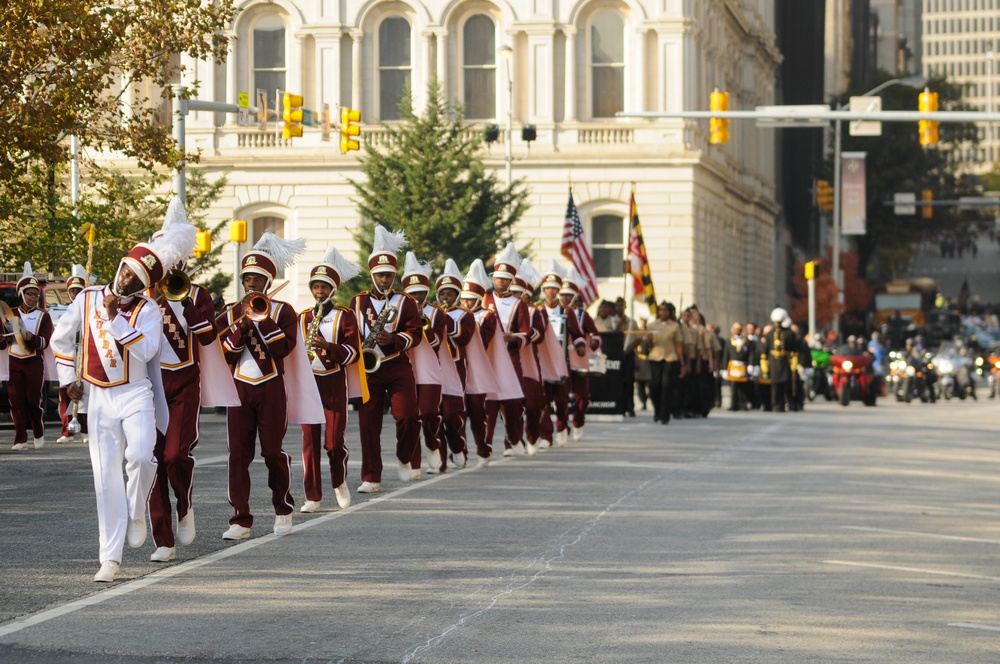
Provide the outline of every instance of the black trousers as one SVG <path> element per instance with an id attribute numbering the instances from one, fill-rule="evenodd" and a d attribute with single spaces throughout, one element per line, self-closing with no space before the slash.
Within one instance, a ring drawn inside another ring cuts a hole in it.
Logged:
<path id="1" fill-rule="evenodd" d="M 652 376 L 649 386 L 651 399 L 653 403 L 655 419 L 662 422 L 668 422 L 677 404 L 677 395 L 679 384 L 680 364 L 677 360 L 673 362 L 659 361 L 650 362 Z"/>

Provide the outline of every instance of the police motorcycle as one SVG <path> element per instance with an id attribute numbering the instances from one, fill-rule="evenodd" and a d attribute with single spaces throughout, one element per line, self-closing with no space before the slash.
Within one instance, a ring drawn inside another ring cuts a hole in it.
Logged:
<path id="1" fill-rule="evenodd" d="M 819 396 L 823 396 L 828 402 L 837 398 L 830 377 L 832 367 L 831 354 L 827 349 L 811 349 L 812 364 L 811 373 L 807 372 L 807 396 L 809 401 L 813 401 Z"/>
<path id="2" fill-rule="evenodd" d="M 930 353 L 918 351 L 896 361 L 898 370 L 902 370 L 896 394 L 897 400 L 909 403 L 915 398 L 924 403 L 936 403 L 936 393 L 937 373 L 934 361 Z"/>
<path id="3" fill-rule="evenodd" d="M 933 362 L 939 376 L 938 389 L 941 396 L 948 400 L 954 397 L 964 400 L 968 396 L 976 400 L 973 362 L 973 358 L 969 356 L 968 349 L 960 339 L 942 343 L 934 357 Z"/>

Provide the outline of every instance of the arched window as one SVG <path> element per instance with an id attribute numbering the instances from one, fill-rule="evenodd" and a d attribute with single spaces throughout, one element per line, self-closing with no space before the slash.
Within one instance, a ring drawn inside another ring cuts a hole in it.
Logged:
<path id="1" fill-rule="evenodd" d="M 259 216 L 252 219 L 252 233 L 250 245 L 253 246 L 260 239 L 264 232 L 269 232 L 281 238 L 284 238 L 285 219 L 275 216 Z M 285 278 L 285 272 L 280 268 L 276 278 Z"/>
<path id="2" fill-rule="evenodd" d="M 465 117 L 469 119 L 490 119 L 496 117 L 496 60 L 495 23 L 489 16 L 478 14 L 468 19 L 463 28 L 463 70 Z"/>
<path id="3" fill-rule="evenodd" d="M 250 88 L 266 90 L 270 99 L 273 94 L 274 90 L 286 90 L 286 70 L 285 25 L 278 16 L 271 14 L 263 17 L 256 21 L 253 27 L 253 36 L 252 40 L 253 84 Z"/>
<path id="4" fill-rule="evenodd" d="M 409 21 L 401 17 L 392 17 L 385 20 L 379 25 L 378 38 L 379 114 L 381 120 L 397 120 L 400 116 L 398 106 L 403 97 L 404 90 L 411 75 L 411 33 Z"/>
<path id="5" fill-rule="evenodd" d="M 604 11 L 595 16 L 590 29 L 590 53 L 592 108 L 592 116 L 596 118 L 609 118 L 614 116 L 616 112 L 624 110 L 624 68 L 625 62 L 624 21 L 615 11 Z"/>
<path id="6" fill-rule="evenodd" d="M 596 276 L 600 278 L 619 277 L 623 274 L 622 265 L 624 253 L 624 217 L 616 214 L 600 214 L 591 218 L 591 237 L 592 253 Z"/>

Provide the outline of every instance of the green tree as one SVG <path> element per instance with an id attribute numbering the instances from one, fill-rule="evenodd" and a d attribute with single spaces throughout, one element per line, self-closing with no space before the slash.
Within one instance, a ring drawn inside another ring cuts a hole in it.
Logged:
<path id="1" fill-rule="evenodd" d="M 221 61 L 226 55 L 229 41 L 225 31 L 234 14 L 233 1 L 141 0 L 119 3 L 106 0 L 8 0 L 0 20 L 0 235 L 18 225 L 23 214 L 34 214 L 52 202 L 52 188 L 58 169 L 69 160 L 68 137 L 75 134 L 86 153 L 112 151 L 133 159 L 145 170 L 176 165 L 179 158 L 169 127 L 161 122 L 161 99 L 142 98 L 140 83 L 152 83 L 152 90 L 167 90 L 180 71 L 178 54 Z"/>
<path id="2" fill-rule="evenodd" d="M 374 224 L 380 224 L 390 230 L 404 230 L 409 241 L 409 248 L 421 259 L 441 268 L 447 258 L 452 258 L 463 268 L 476 258 L 486 259 L 512 238 L 512 227 L 528 208 L 527 191 L 519 179 L 508 189 L 484 166 L 482 133 L 463 122 L 463 110 L 458 104 L 450 110 L 442 99 L 440 86 L 435 77 L 428 85 L 426 106 L 420 116 L 414 112 L 409 89 L 400 104 L 401 122 L 382 125 L 386 137 L 376 145 L 367 137 L 364 141 L 364 152 L 359 159 L 364 181 L 349 180 L 356 190 L 358 208 L 363 218 L 355 233 L 362 260 L 371 252 Z M 341 298 L 352 294 L 351 285 L 346 283 Z"/>
<path id="3" fill-rule="evenodd" d="M 884 205 L 884 201 L 893 199 L 894 192 L 918 192 L 929 188 L 937 199 L 952 199 L 960 195 L 958 148 L 973 146 L 978 142 L 975 125 L 968 123 L 940 123 L 940 143 L 935 146 L 920 146 L 916 123 L 887 122 L 882 124 L 881 138 L 853 137 L 848 133 L 849 123 L 842 123 L 842 151 L 866 151 L 867 235 L 857 237 L 859 275 L 880 281 L 905 272 L 919 248 L 920 241 L 930 233 L 956 228 L 963 220 L 956 208 L 935 207 L 933 220 L 922 219 L 919 213 L 914 217 L 895 216 L 893 207 Z M 940 77 L 928 80 L 927 88 L 938 93 L 941 110 L 970 110 L 968 105 L 962 102 L 962 87 Z M 903 86 L 892 86 L 882 91 L 883 107 L 888 110 L 917 110 L 919 90 Z M 887 80 L 890 76 L 884 72 L 875 84 Z M 832 162 L 828 164 L 828 174 L 833 171 Z M 848 98 L 846 94 L 838 103 L 845 103 Z"/>
<path id="4" fill-rule="evenodd" d="M 168 176 L 155 174 L 143 176 L 129 175 L 116 170 L 95 168 L 87 172 L 80 203 L 74 214 L 66 189 L 68 185 L 64 177 L 57 178 L 51 185 L 52 198 L 39 208 L 25 213 L 19 225 L 9 230 L 0 251 L 0 267 L 4 271 L 19 271 L 24 261 L 30 261 L 36 271 L 67 275 L 73 263 L 86 264 L 88 257 L 87 241 L 80 228 L 91 224 L 96 228 L 91 268 L 102 283 L 111 279 L 121 258 L 138 242 L 147 241 L 163 222 L 171 195 L 162 193 Z M 199 169 L 191 169 L 188 174 L 187 210 L 190 221 L 202 230 L 209 230 L 215 236 L 229 220 L 210 227 L 205 220 L 207 210 L 220 195 L 227 182 L 224 177 L 210 182 Z M 213 241 L 212 251 L 198 259 L 192 259 L 188 266 L 189 271 L 198 268 L 201 274 L 208 274 L 219 262 L 219 256 L 225 243 Z M 214 277 L 208 288 L 215 294 L 222 293 L 232 277 Z"/>

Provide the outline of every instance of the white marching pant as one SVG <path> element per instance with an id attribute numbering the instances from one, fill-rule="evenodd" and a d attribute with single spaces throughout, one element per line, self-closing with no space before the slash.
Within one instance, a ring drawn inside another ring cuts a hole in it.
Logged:
<path id="1" fill-rule="evenodd" d="M 155 416 L 152 390 L 148 378 L 136 383 L 107 388 L 91 386 L 88 413 L 89 445 L 97 503 L 100 547 L 100 562 L 121 562 L 128 521 L 145 514 L 148 499 L 155 479 L 156 463 L 153 453 L 156 440 Z M 123 461 L 125 465 L 125 479 L 122 473 Z"/>

